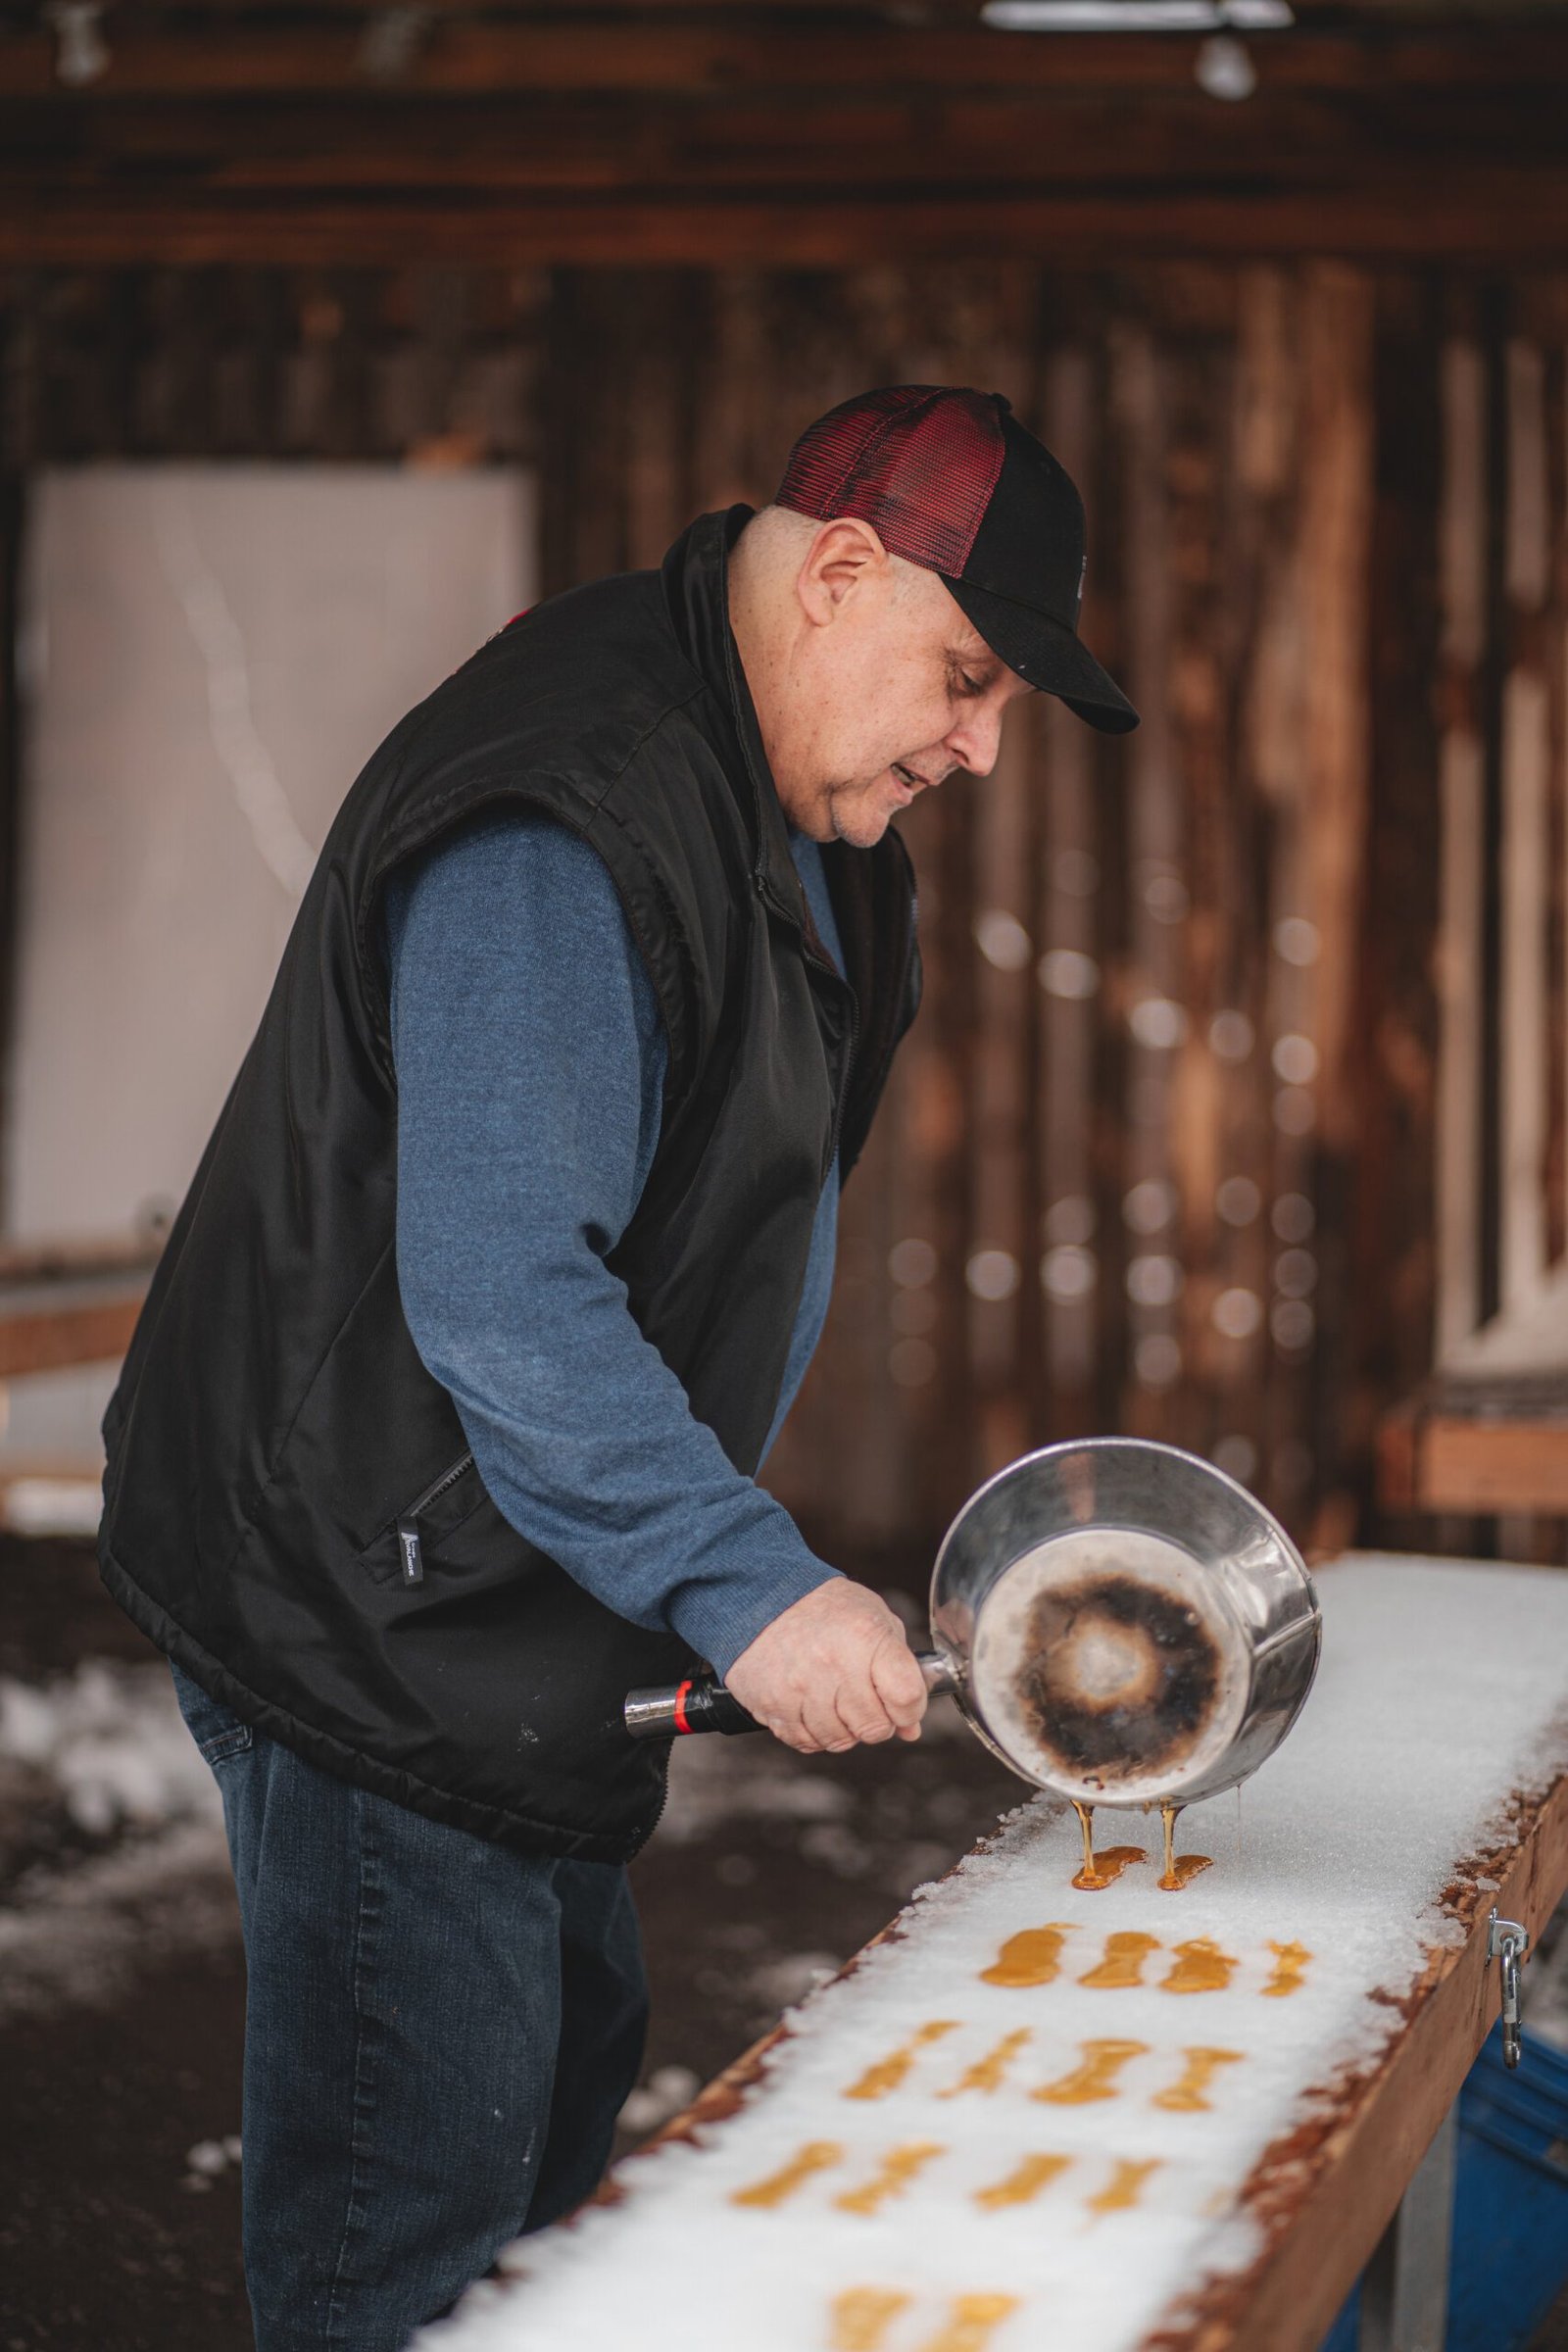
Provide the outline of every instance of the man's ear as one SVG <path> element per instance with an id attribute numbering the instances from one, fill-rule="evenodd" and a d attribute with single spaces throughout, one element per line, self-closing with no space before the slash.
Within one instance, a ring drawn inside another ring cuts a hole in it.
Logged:
<path id="1" fill-rule="evenodd" d="M 869 524 L 853 517 L 838 517 L 823 524 L 815 534 L 797 580 L 797 595 L 808 621 L 818 627 L 834 620 L 848 600 L 887 574 L 890 560 L 878 534 Z"/>

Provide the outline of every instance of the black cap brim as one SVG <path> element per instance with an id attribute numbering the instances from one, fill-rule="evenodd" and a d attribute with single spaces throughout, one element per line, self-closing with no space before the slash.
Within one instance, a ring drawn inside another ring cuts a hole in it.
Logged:
<path id="1" fill-rule="evenodd" d="M 1102 732 L 1127 734 L 1140 724 L 1137 710 L 1070 629 L 1036 610 L 944 572 L 944 582 L 963 612 L 1001 660 L 1032 686 L 1058 696 L 1081 719 Z"/>

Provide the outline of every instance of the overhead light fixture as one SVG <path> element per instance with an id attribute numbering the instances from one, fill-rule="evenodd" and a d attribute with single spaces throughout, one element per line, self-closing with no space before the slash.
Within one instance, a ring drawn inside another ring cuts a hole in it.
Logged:
<path id="1" fill-rule="evenodd" d="M 994 28 L 1012 31 L 1127 32 L 1166 31 L 1206 33 L 1274 30 L 1294 25 L 1295 14 L 1288 0 L 987 0 L 981 11 L 982 22 Z"/>
<path id="2" fill-rule="evenodd" d="M 111 54 L 102 33 L 103 0 L 50 0 L 43 13 L 45 24 L 53 29 L 57 42 L 56 71 L 57 79 L 69 87 L 83 87 L 100 78 L 110 66 Z"/>
<path id="3" fill-rule="evenodd" d="M 355 59 L 359 69 L 370 79 L 383 82 L 396 80 L 411 71 L 430 32 L 434 12 L 432 6 L 398 0 L 398 4 L 379 9 L 366 21 Z"/>
<path id="4" fill-rule="evenodd" d="M 1227 102 L 1245 101 L 1256 91 L 1258 76 L 1248 50 L 1242 42 L 1226 34 L 1216 34 L 1205 38 L 1200 46 L 1195 63 L 1195 76 L 1200 88 L 1210 97 Z"/>

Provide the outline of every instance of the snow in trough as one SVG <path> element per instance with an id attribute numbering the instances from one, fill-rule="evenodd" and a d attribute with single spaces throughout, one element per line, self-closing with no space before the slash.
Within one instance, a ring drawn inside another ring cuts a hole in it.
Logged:
<path id="1" fill-rule="evenodd" d="M 1158 1890 L 1158 1818 L 1102 1813 L 1096 1844 L 1142 1843 L 1150 1854 L 1101 1893 L 1073 1889 L 1079 1836 L 1071 1813 L 1035 1798 L 942 1884 L 920 1890 L 890 1937 L 792 2013 L 759 2082 L 734 2115 L 627 2162 L 616 2199 L 517 2246 L 427 2341 L 442 2352 L 602 2352 L 618 2345 L 683 2352 L 694 2338 L 759 2352 L 1021 2352 L 1050 2343 L 1082 2352 L 1130 2352 L 1200 2279 L 1248 2268 L 1259 2241 L 1240 2194 L 1261 2153 L 1305 2116 L 1331 2077 L 1375 2063 L 1434 1947 L 1462 1936 L 1440 1902 L 1461 1864 L 1506 1838 L 1511 1800 L 1545 1789 L 1568 1765 L 1568 1580 L 1561 1573 L 1357 1556 L 1319 1575 L 1326 1640 L 1318 1687 L 1288 1743 L 1244 1789 L 1184 1814 L 1177 1846 L 1214 1860 L 1182 1893 Z"/>

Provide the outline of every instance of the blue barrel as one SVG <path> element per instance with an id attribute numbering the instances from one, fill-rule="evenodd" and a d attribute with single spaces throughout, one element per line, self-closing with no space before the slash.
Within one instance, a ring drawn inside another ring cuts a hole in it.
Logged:
<path id="1" fill-rule="evenodd" d="M 1446 2352 L 1521 2352 L 1568 2281 L 1568 2056 L 1526 2034 L 1523 2064 L 1511 2074 L 1502 2064 L 1500 2025 L 1488 2037 L 1461 2090 Z M 1357 2352 L 1357 2289 L 1342 2310 L 1320 2352 Z"/>

